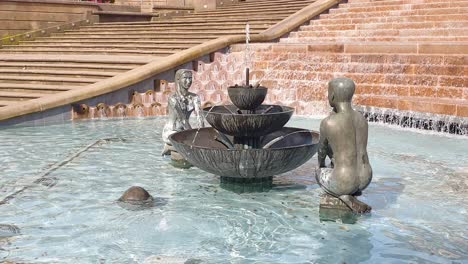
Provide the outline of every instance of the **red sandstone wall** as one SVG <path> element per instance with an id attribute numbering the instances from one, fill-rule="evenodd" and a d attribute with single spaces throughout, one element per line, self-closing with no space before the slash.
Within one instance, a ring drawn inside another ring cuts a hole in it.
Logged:
<path id="1" fill-rule="evenodd" d="M 360 105 L 420 112 L 468 117 L 467 101 L 468 97 L 468 56 L 461 54 L 381 54 L 376 54 L 361 52 L 356 53 L 332 52 L 317 52 L 306 46 L 273 44 L 256 45 L 256 50 L 248 57 L 252 60 L 251 72 L 252 84 L 260 80 L 260 84 L 270 88 L 266 101 L 296 107 L 296 114 L 317 115 L 328 113 L 327 96 L 327 82 L 333 78 L 345 76 L 353 79 L 357 85 L 354 103 Z M 245 83 L 243 68 L 245 56 L 243 52 L 235 52 L 225 55 L 217 54 L 213 63 L 200 65 L 192 88 L 198 91 L 205 100 L 215 103 L 227 102 L 226 87 L 235 83 Z M 244 45 L 234 46 L 234 50 L 243 50 Z"/>

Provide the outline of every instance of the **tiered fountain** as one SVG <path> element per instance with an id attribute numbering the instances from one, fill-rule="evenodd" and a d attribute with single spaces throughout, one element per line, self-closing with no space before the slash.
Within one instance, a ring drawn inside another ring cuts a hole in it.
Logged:
<path id="1" fill-rule="evenodd" d="M 269 187 L 273 176 L 295 169 L 307 161 L 317 152 L 319 135 L 317 132 L 284 126 L 292 116 L 294 108 L 277 105 L 262 105 L 267 93 L 267 88 L 257 85 L 249 85 L 248 68 L 246 86 L 234 86 L 228 87 L 228 93 L 233 105 L 226 105 L 209 107 L 202 110 L 203 115 L 212 127 L 187 130 L 175 133 L 170 136 L 170 140 L 177 151 L 192 164 L 208 172 L 221 176 L 221 184 L 239 183 L 243 184 L 268 183 L 260 185 Z"/>

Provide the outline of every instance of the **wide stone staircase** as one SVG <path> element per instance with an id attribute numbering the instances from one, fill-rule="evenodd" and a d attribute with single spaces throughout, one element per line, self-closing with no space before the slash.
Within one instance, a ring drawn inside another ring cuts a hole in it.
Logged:
<path id="1" fill-rule="evenodd" d="M 468 118 L 468 0 L 384 0 L 380 1 L 362 0 L 351 0 L 337 8 L 293 32 L 286 38 L 281 38 L 280 43 L 271 45 L 259 44 L 255 56 L 257 75 L 261 76 L 263 82 L 281 88 L 282 92 L 272 92 L 270 100 L 295 102 L 303 114 L 313 114 L 307 108 L 311 101 L 324 101 L 326 97 L 326 82 L 334 77 L 345 76 L 352 78 L 358 84 L 356 103 L 365 106 L 414 112 L 438 114 Z M 245 49 L 241 45 L 238 50 Z"/>
<path id="2" fill-rule="evenodd" d="M 17 104 L 66 91 L 80 89 L 94 83 L 99 82 L 153 61 L 162 60 L 167 56 L 216 38 L 227 35 L 245 35 L 245 25 L 249 22 L 251 34 L 259 33 L 313 2 L 315 0 L 258 0 L 244 2 L 215 10 L 188 14 L 149 22 L 99 23 L 37 39 L 33 41 L 23 41 L 17 46 L 4 45 L 0 50 L 0 114 L 4 106 L 13 107 Z"/>

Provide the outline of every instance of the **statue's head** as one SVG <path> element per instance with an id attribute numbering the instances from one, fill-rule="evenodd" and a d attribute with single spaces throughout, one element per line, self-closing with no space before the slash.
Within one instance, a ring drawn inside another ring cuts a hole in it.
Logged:
<path id="1" fill-rule="evenodd" d="M 345 102 L 351 102 L 353 96 L 355 91 L 355 84 L 352 79 L 346 78 L 336 78 L 332 80 L 331 80 L 328 85 L 328 98 L 330 105 L 330 106 L 334 107 L 336 103 Z"/>
<path id="2" fill-rule="evenodd" d="M 186 95 L 192 83 L 192 71 L 185 69 L 180 69 L 176 72 L 175 76 L 175 80 L 177 92 L 181 94 L 182 95 Z"/>

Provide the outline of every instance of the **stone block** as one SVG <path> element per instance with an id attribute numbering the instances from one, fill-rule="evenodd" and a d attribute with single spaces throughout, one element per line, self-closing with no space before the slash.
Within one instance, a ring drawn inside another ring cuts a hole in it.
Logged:
<path id="1" fill-rule="evenodd" d="M 354 224 L 357 220 L 357 216 L 352 212 L 350 208 L 345 205 L 341 200 L 335 197 L 331 196 L 327 194 L 322 194 L 320 200 L 319 213 L 320 221 L 328 221 L 345 223 L 350 224 Z"/>

